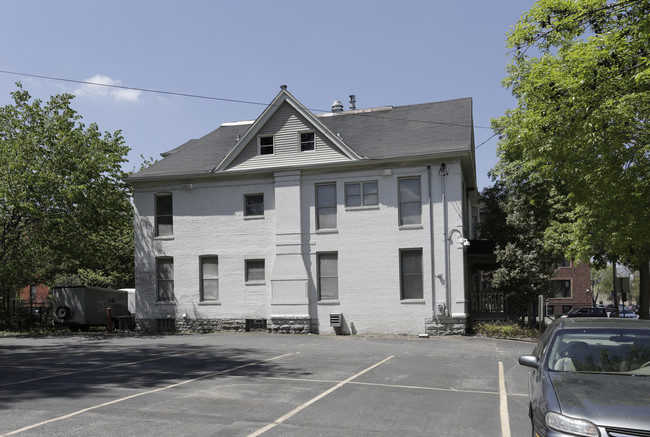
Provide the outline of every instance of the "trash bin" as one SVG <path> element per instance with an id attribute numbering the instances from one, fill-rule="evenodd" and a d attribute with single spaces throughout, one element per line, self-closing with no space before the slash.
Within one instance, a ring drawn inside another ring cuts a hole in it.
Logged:
<path id="1" fill-rule="evenodd" d="M 119 317 L 119 330 L 123 332 L 129 332 L 133 330 L 133 317 L 130 315 L 124 315 Z"/>

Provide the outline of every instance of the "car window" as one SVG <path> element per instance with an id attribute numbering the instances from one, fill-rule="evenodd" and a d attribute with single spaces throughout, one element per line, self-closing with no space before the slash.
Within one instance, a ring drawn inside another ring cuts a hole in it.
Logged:
<path id="1" fill-rule="evenodd" d="M 590 329 L 586 330 L 560 330 L 552 340 L 545 364 L 547 369 L 553 371 L 577 372 L 615 373 L 650 376 L 650 332 L 642 330 L 600 329 Z"/>

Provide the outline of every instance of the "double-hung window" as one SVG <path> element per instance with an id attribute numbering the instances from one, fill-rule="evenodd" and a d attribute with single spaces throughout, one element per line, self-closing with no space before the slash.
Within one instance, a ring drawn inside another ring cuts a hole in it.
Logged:
<path id="1" fill-rule="evenodd" d="M 400 251 L 400 274 L 401 296 L 401 300 L 410 299 L 423 299 L 423 276 L 422 249 L 404 249 Z"/>
<path id="2" fill-rule="evenodd" d="M 420 177 L 414 177 L 412 178 L 405 178 L 399 179 L 399 225 L 412 225 L 421 224 L 421 198 Z"/>
<path id="3" fill-rule="evenodd" d="M 249 194 L 245 196 L 245 207 L 244 216 L 264 216 L 264 194 Z"/>
<path id="4" fill-rule="evenodd" d="M 174 263 L 173 258 L 157 258 L 157 302 L 172 302 L 174 299 Z"/>
<path id="5" fill-rule="evenodd" d="M 272 155 L 274 152 L 274 137 L 271 135 L 259 136 L 259 155 Z"/>
<path id="6" fill-rule="evenodd" d="M 315 150 L 315 139 L 314 132 L 304 132 L 299 134 L 300 138 L 300 151 L 311 151 Z"/>
<path id="7" fill-rule="evenodd" d="M 218 256 L 202 256 L 200 259 L 200 296 L 201 301 L 219 301 L 219 285 L 218 262 Z"/>
<path id="8" fill-rule="evenodd" d="M 346 207 L 374 206 L 378 205 L 378 183 L 375 181 L 367 181 L 369 182 L 346 183 L 345 188 Z"/>
<path id="9" fill-rule="evenodd" d="M 338 300 L 339 296 L 338 291 L 338 254 L 334 252 L 335 253 L 321 253 L 317 254 L 317 266 L 318 270 L 317 274 L 318 280 L 318 301 L 331 300 Z"/>
<path id="10" fill-rule="evenodd" d="M 316 186 L 316 229 L 336 229 L 337 223 L 336 183 L 330 183 L 328 184 L 320 184 Z"/>
<path id="11" fill-rule="evenodd" d="M 173 214 L 172 193 L 160 193 L 155 195 L 155 237 L 172 236 L 173 234 Z"/>

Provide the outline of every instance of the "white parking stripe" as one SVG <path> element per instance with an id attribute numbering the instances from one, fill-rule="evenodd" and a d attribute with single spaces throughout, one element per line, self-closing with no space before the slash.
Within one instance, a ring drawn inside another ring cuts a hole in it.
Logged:
<path id="1" fill-rule="evenodd" d="M 48 379 L 57 378 L 62 376 L 77 375 L 83 373 L 97 372 L 106 369 L 110 369 L 134 365 L 149 362 L 162 360 L 182 356 L 190 355 L 196 353 L 193 351 L 189 352 L 185 352 L 141 360 L 129 362 L 112 364 L 107 366 L 95 367 L 87 369 L 77 369 L 69 371 L 56 373 L 44 376 L 27 379 L 0 384 L 0 387 L 14 385 Z M 14 369 L 24 369 L 26 368 L 18 366 Z"/>
<path id="2" fill-rule="evenodd" d="M 510 424 L 507 399 L 507 394 L 504 375 L 503 362 L 500 361 L 498 364 L 499 384 L 500 402 L 500 415 L 501 423 L 502 437 L 510 437 Z"/>
<path id="3" fill-rule="evenodd" d="M 58 417 L 28 426 L 0 435 L 0 437 L 12 436 L 47 424 L 67 419 L 87 412 L 135 398 L 146 395 L 174 388 L 179 386 L 225 373 L 271 361 L 296 354 L 297 353 L 289 353 L 267 359 L 238 366 L 216 372 L 214 372 L 198 377 L 186 380 L 173 384 L 147 391 L 138 393 L 77 411 Z"/>
<path id="4" fill-rule="evenodd" d="M 389 356 L 383 360 L 369 367 L 345 380 L 337 384 L 333 387 L 329 389 L 296 408 L 273 422 L 251 434 L 247 437 L 256 437 L 275 427 L 304 409 L 314 403 L 333 392 L 352 381 L 358 377 L 375 368 L 393 358 L 395 356 Z"/>

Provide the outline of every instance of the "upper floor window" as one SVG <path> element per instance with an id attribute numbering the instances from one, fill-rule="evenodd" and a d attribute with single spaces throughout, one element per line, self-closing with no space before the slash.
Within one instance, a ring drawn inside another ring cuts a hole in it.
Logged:
<path id="1" fill-rule="evenodd" d="M 553 296 L 556 298 L 571 298 L 571 280 L 552 280 Z"/>
<path id="2" fill-rule="evenodd" d="M 558 263 L 558 267 L 569 267 L 571 266 L 571 262 L 565 257 L 563 257 L 561 261 Z"/>
<path id="3" fill-rule="evenodd" d="M 329 184 L 320 184 L 316 186 L 316 229 L 336 229 L 336 215 L 337 211 L 336 194 L 336 183 L 331 183 Z"/>
<path id="4" fill-rule="evenodd" d="M 264 194 L 249 194 L 245 196 L 245 205 L 244 216 L 264 216 Z"/>
<path id="5" fill-rule="evenodd" d="M 405 178 L 399 179 L 399 225 L 404 225 L 421 224 L 421 198 L 420 179 L 418 176 L 413 178 Z"/>
<path id="6" fill-rule="evenodd" d="M 274 138 L 271 134 L 266 136 L 262 136 L 258 137 L 259 139 L 259 151 L 260 155 L 268 155 L 274 153 Z"/>
<path id="7" fill-rule="evenodd" d="M 345 186 L 346 206 L 348 207 L 371 206 L 378 205 L 378 184 L 375 180 L 370 182 L 348 183 Z"/>
<path id="8" fill-rule="evenodd" d="M 174 300 L 174 263 L 173 258 L 157 258 L 157 302 L 170 302 Z"/>
<path id="9" fill-rule="evenodd" d="M 172 193 L 161 193 L 155 195 L 155 235 L 156 237 L 173 235 L 173 214 Z"/>
<path id="10" fill-rule="evenodd" d="M 401 299 L 423 299 L 423 274 L 422 253 L 422 249 L 409 249 L 400 251 L 400 273 Z"/>
<path id="11" fill-rule="evenodd" d="M 201 278 L 200 283 L 201 291 L 200 289 L 201 301 L 215 301 L 219 299 L 219 286 L 218 263 L 218 256 L 202 256 L 200 259 L 200 274 Z"/>
<path id="12" fill-rule="evenodd" d="M 311 151 L 315 150 L 315 139 L 314 132 L 303 132 L 305 133 L 300 133 L 300 150 L 303 151 Z"/>

